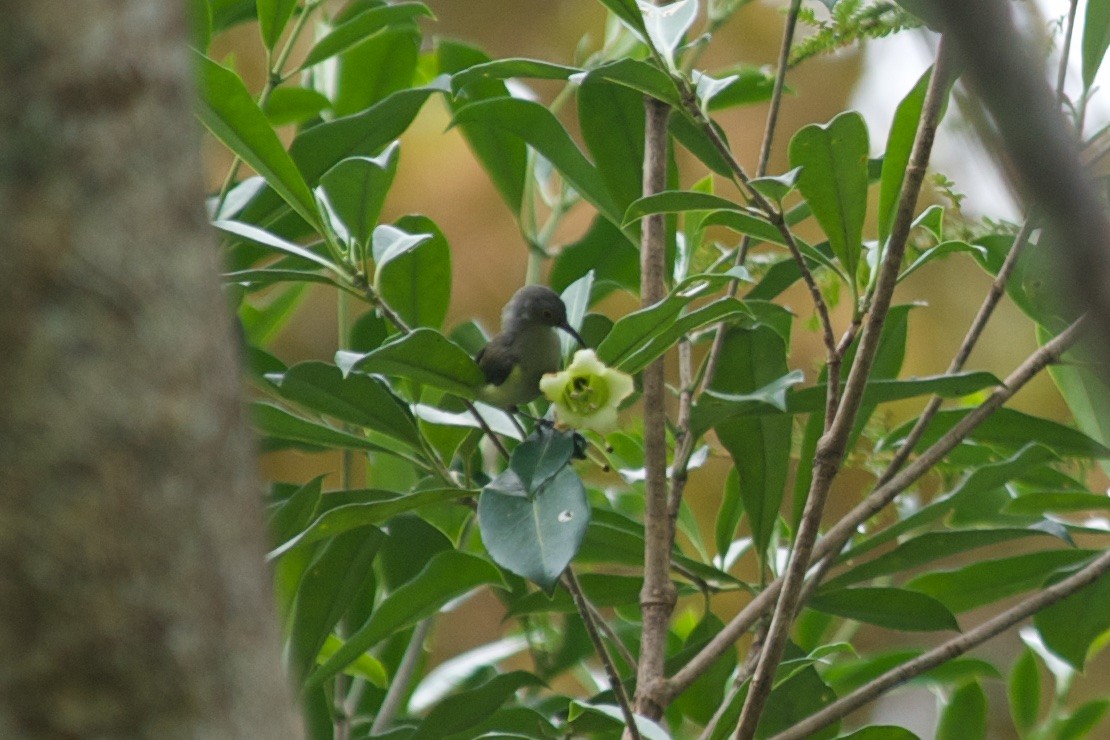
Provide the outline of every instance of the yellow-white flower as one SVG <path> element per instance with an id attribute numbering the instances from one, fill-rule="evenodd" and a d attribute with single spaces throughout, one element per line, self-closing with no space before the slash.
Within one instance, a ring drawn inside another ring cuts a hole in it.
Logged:
<path id="1" fill-rule="evenodd" d="M 600 361 L 593 350 L 586 349 L 577 351 L 570 365 L 560 373 L 543 375 L 539 383 L 541 390 L 554 406 L 557 421 L 561 424 L 578 429 L 590 429 L 603 434 L 615 430 L 617 423 L 617 409 L 620 403 L 632 393 L 634 385 L 631 376 L 607 366 Z"/>

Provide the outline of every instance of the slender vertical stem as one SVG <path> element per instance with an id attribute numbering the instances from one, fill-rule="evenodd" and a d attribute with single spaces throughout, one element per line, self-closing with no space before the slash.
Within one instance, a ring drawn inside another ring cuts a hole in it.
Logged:
<path id="1" fill-rule="evenodd" d="M 589 603 L 571 567 L 567 567 L 563 575 L 564 583 L 570 593 L 599 659 L 602 663 L 625 721 L 628 737 L 632 740 L 640 740 L 641 736 L 635 720 L 629 699 L 611 656 L 605 646 L 595 620 L 595 611 Z"/>
<path id="2" fill-rule="evenodd" d="M 385 697 L 371 727 L 371 735 L 383 734 L 389 727 L 401 709 L 410 684 L 423 650 L 423 645 L 435 619 L 430 617 L 420 622 L 414 630 L 397 669 L 391 681 Z"/>
<path id="3" fill-rule="evenodd" d="M 1065 37 L 1061 48 L 1057 79 L 1056 94 L 1057 105 L 1062 106 L 1065 96 L 1065 86 L 1068 63 L 1078 5 L 1078 0 L 1071 0 L 1065 28 Z"/>
<path id="4" fill-rule="evenodd" d="M 880 272 L 870 314 L 865 325 L 856 357 L 845 384 L 841 401 L 834 418 L 818 443 L 813 464 L 812 481 L 766 641 L 745 701 L 736 735 L 743 740 L 753 737 L 771 688 L 774 674 L 784 649 L 817 538 L 826 497 L 843 459 L 848 438 L 859 408 L 891 301 L 935 134 L 941 108 L 948 89 L 951 63 L 942 37 L 936 64 L 927 90 L 917 134 L 908 166 L 888 247 Z"/>
<path id="5" fill-rule="evenodd" d="M 676 590 L 669 575 L 674 534 L 669 517 L 666 462 L 664 361 L 661 357 L 643 371 L 645 486 L 645 549 L 644 582 L 640 597 L 643 620 L 641 647 L 637 674 L 636 711 L 654 720 L 661 716 L 663 708 L 654 698 L 655 683 L 663 681 L 666 640 L 670 618 L 676 599 Z M 645 150 L 643 190 L 645 196 L 660 192 L 666 187 L 667 122 L 670 108 L 655 99 L 645 97 Z M 643 221 L 641 252 L 641 299 L 644 306 L 654 305 L 665 296 L 665 223 L 662 214 L 654 214 Z"/>

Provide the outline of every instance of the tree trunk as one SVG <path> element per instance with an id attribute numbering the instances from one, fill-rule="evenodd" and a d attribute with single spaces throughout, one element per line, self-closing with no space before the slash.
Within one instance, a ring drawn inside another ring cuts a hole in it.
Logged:
<path id="1" fill-rule="evenodd" d="M 240 376 L 227 304 L 218 284 L 219 257 L 203 211 L 197 132 L 190 109 L 190 74 L 182 3 L 169 0 L 0 0 L 0 737 L 292 738 L 300 732 L 279 660 L 279 638 L 266 569 L 259 487 L 241 403 Z"/>

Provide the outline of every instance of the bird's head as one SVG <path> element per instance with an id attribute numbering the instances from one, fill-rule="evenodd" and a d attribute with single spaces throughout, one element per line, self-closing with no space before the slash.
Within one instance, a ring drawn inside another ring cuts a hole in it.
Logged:
<path id="1" fill-rule="evenodd" d="M 566 307 L 560 296 L 548 287 L 539 285 L 530 285 L 519 289 L 506 305 L 502 315 L 502 331 L 517 331 L 528 326 L 544 326 L 561 329 L 571 335 L 581 345 L 585 347 L 585 343 L 568 321 Z"/>

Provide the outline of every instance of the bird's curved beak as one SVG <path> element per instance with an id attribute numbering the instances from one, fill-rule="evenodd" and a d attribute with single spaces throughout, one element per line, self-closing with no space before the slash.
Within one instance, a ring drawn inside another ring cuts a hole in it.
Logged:
<path id="1" fill-rule="evenodd" d="M 588 347 L 586 343 L 576 330 L 570 326 L 568 322 L 564 322 L 557 327 L 564 331 L 577 341 L 580 347 L 584 348 Z"/>

